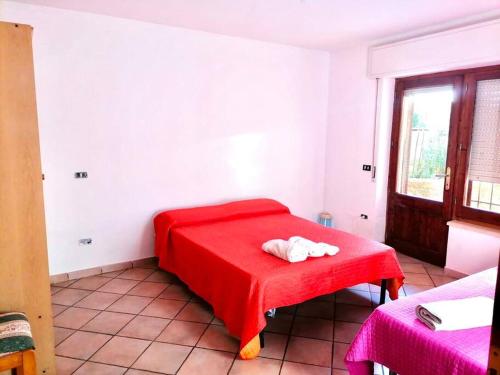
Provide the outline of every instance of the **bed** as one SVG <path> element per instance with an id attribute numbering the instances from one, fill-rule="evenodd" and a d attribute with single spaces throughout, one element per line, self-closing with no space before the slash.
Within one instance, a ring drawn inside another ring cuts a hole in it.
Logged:
<path id="1" fill-rule="evenodd" d="M 366 375 L 373 374 L 373 362 L 380 363 L 391 369 L 391 374 L 419 375 L 423 374 L 444 375 L 484 375 L 487 371 L 491 326 L 453 331 L 432 331 L 416 319 L 415 309 L 417 305 L 427 302 L 482 296 L 494 298 L 497 273 L 497 269 L 493 268 L 437 288 L 407 297 L 393 303 L 378 307 L 365 322 L 359 331 L 346 354 L 345 361 L 351 375 Z"/>
<path id="2" fill-rule="evenodd" d="M 270 199 L 252 199 L 219 205 L 166 211 L 158 214 L 154 220 L 155 234 L 155 250 L 161 268 L 178 276 L 189 288 L 212 306 L 216 317 L 223 320 L 230 334 L 240 338 L 240 358 L 247 359 L 256 357 L 260 349 L 259 334 L 266 325 L 265 312 L 271 309 L 300 303 L 312 298 L 365 282 L 379 283 L 383 280 L 392 299 L 396 299 L 404 277 L 393 249 L 385 245 L 341 231 L 324 227 L 308 220 L 292 215 L 285 205 Z M 341 251 L 333 257 L 310 258 L 303 262 L 290 263 L 263 252 L 260 247 L 266 240 L 278 238 L 286 239 L 296 234 L 314 241 L 338 245 Z"/>

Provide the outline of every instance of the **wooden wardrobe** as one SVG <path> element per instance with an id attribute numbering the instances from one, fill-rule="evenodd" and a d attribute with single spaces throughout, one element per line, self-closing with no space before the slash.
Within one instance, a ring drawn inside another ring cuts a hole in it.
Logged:
<path id="1" fill-rule="evenodd" d="M 28 314 L 36 347 L 37 370 L 39 374 L 55 374 L 54 341 L 52 323 L 51 302 L 42 185 L 42 178 L 35 92 L 32 44 L 32 26 L 0 22 L 0 311 L 21 311 Z"/>

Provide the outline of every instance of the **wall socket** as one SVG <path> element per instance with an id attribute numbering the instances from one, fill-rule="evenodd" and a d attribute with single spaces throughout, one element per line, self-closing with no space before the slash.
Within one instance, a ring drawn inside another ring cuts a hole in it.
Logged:
<path id="1" fill-rule="evenodd" d="M 79 245 L 91 245 L 92 243 L 92 239 L 90 238 L 83 238 L 85 239 L 80 239 L 79 241 Z"/>
<path id="2" fill-rule="evenodd" d="M 88 178 L 88 173 L 84 171 L 80 172 L 75 172 L 74 177 L 78 179 L 79 178 Z"/>
<path id="3" fill-rule="evenodd" d="M 371 165 L 369 165 L 363 164 L 362 169 L 364 171 L 371 171 Z"/>

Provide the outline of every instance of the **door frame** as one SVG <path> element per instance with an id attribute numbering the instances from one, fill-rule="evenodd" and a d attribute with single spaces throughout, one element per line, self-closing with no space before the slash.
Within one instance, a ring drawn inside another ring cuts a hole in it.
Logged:
<path id="1" fill-rule="evenodd" d="M 396 204 L 402 205 L 410 209 L 425 210 L 436 217 L 440 216 L 443 220 L 443 225 L 453 217 L 453 194 L 455 187 L 455 178 L 457 167 L 457 146 L 463 91 L 463 76 L 458 72 L 448 72 L 396 79 L 394 101 L 390 150 L 386 216 L 387 220 L 385 236 L 386 242 L 390 244 L 395 242 L 391 235 L 394 230 L 394 209 Z M 448 139 L 446 167 L 450 167 L 452 171 L 450 178 L 450 189 L 443 191 L 443 201 L 439 202 L 398 193 L 396 191 L 401 120 L 402 102 L 404 91 L 408 89 L 423 87 L 441 86 L 449 84 L 453 85 L 455 94 L 451 109 L 449 134 Z M 445 265 L 447 237 L 442 245 L 444 251 L 434 253 L 428 252 L 420 254 L 420 245 L 405 251 L 409 255 L 439 265 Z"/>

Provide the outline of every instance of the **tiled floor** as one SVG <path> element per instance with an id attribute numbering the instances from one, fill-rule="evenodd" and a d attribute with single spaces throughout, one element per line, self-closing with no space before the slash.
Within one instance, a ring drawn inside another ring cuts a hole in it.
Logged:
<path id="1" fill-rule="evenodd" d="M 237 359 L 238 341 L 227 334 L 222 322 L 214 317 L 209 306 L 193 294 L 174 277 L 152 266 L 137 268 L 69 281 L 52 286 L 52 295 L 57 361 L 57 374 L 142 375 L 165 374 L 205 374 L 314 375 L 347 375 L 343 361 L 348 346 L 362 323 L 377 305 L 380 289 L 371 285 L 363 284 L 306 302 L 301 305 L 279 309 L 276 318 L 270 318 L 266 331 L 266 344 L 257 360 L 244 361 Z M 399 254 L 407 283 L 400 292 L 401 296 L 417 293 L 454 280 L 446 275 L 442 269 Z M 379 365 L 374 372 L 380 375 L 383 370 Z"/>

